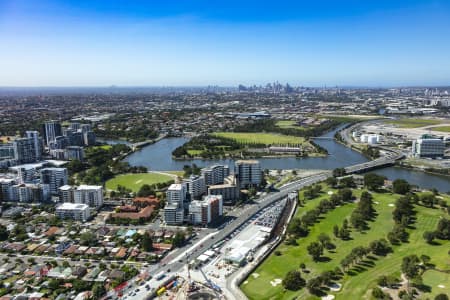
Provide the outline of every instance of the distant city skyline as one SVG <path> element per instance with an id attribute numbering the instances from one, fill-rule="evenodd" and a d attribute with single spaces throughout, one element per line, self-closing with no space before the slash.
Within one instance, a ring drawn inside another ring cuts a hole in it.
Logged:
<path id="1" fill-rule="evenodd" d="M 203 0 L 195 1 L 174 1 L 166 4 L 153 1 L 133 1 L 121 4 L 111 1 L 67 1 L 45 0 L 40 1 L 2 0 L 0 7 L 0 86 L 29 87 L 39 86 L 52 87 L 96 87 L 116 85 L 120 87 L 202 86 L 215 85 L 221 86 L 258 85 L 276 81 L 297 86 L 352 86 L 356 87 L 445 86 L 450 85 L 450 40 L 450 2 L 441 0 L 431 1 L 412 0 L 408 1 L 358 1 L 354 0 L 334 1 L 281 1 L 273 2 L 232 0 L 220 3 Z"/>

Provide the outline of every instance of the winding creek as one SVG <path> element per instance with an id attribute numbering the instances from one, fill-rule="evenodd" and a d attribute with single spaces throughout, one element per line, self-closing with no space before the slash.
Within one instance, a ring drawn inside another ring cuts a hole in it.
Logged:
<path id="1" fill-rule="evenodd" d="M 369 161 L 366 157 L 359 153 L 331 139 L 316 139 L 316 143 L 328 150 L 329 155 L 325 157 L 313 157 L 299 158 L 291 157 L 269 158 L 259 158 L 262 168 L 273 169 L 332 169 Z M 219 160 L 221 159 L 205 160 L 196 159 L 190 160 L 173 160 L 171 153 L 174 149 L 188 141 L 187 137 L 179 137 L 177 138 L 166 138 L 154 144 L 148 145 L 128 156 L 125 160 L 133 166 L 145 166 L 152 170 L 158 171 L 177 170 L 182 170 L 184 165 L 194 163 L 201 167 L 216 164 L 227 164 L 231 166 L 235 161 L 231 159 Z M 374 171 L 381 174 L 392 180 L 398 178 L 402 178 L 413 184 L 417 185 L 424 188 L 435 188 L 442 192 L 450 191 L 450 177 L 442 176 L 396 167 L 390 167 Z M 340 127 L 323 135 L 323 137 L 333 137 L 336 131 L 340 129 Z"/>

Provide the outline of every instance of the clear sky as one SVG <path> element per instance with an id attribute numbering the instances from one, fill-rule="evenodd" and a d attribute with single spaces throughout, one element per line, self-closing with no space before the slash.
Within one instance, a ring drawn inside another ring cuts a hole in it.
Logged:
<path id="1" fill-rule="evenodd" d="M 411 0 L 344 0 L 336 1 L 314 0 L 303 1 L 187 0 L 108 1 L 86 0 L 61 1 L 51 0 L 0 0 L 0 86 L 146 86 L 262 84 L 276 80 L 297 85 L 313 86 L 334 85 L 376 86 L 423 85 L 450 85 L 450 0 L 427 1 Z"/>

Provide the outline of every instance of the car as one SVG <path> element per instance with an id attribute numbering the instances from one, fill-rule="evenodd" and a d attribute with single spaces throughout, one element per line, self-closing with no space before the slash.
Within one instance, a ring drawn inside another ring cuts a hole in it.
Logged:
<path id="1" fill-rule="evenodd" d="M 171 270 L 169 269 L 167 269 L 168 274 Z"/>

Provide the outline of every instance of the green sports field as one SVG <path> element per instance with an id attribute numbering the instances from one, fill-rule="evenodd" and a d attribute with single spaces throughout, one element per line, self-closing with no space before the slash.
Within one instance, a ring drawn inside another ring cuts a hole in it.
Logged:
<path id="1" fill-rule="evenodd" d="M 322 216 L 321 220 L 312 227 L 308 236 L 297 240 L 299 246 L 292 246 L 281 243 L 276 250 L 280 251 L 281 255 L 277 256 L 272 253 L 242 284 L 241 288 L 250 299 L 309 299 L 320 299 L 312 295 L 304 288 L 295 292 L 284 290 L 281 284 L 272 284 L 277 279 L 283 279 L 288 270 L 299 269 L 300 263 L 305 263 L 310 272 L 301 274 L 307 280 L 318 275 L 324 271 L 328 271 L 340 266 L 340 262 L 355 246 L 368 246 L 370 242 L 376 239 L 385 238 L 394 225 L 392 217 L 393 204 L 399 195 L 374 193 L 374 206 L 378 214 L 374 222 L 368 222 L 370 229 L 362 233 L 352 230 L 351 234 L 352 240 L 344 241 L 333 236 L 333 225 L 340 226 L 345 218 L 349 218 L 356 204 L 352 203 L 343 205 L 332 210 Z M 440 217 L 446 214 L 441 210 L 416 206 L 417 218 L 415 229 L 409 230 L 410 235 L 409 242 L 393 247 L 394 252 L 384 257 L 378 256 L 368 262 L 374 266 L 361 267 L 361 271 L 352 275 L 347 274 L 338 282 L 343 285 L 341 291 L 332 293 L 338 299 L 370 299 L 370 290 L 376 286 L 376 279 L 382 275 L 398 275 L 403 257 L 412 254 L 420 255 L 425 254 L 431 256 L 431 263 L 435 264 L 436 268 L 450 270 L 450 260 L 447 252 L 450 245 L 450 241 L 439 241 L 437 245 L 428 245 L 423 238 L 423 232 L 435 230 Z M 327 233 L 337 248 L 332 252 L 325 251 L 323 255 L 329 259 L 321 262 L 314 262 L 307 252 L 306 248 L 311 242 L 316 241 L 319 233 Z M 424 275 L 424 282 L 431 287 L 431 292 L 424 294 L 424 299 L 443 291 L 435 286 L 441 284 L 448 288 L 450 282 L 445 283 L 446 277 L 441 274 L 434 274 L 427 271 Z M 332 189 L 326 188 L 324 193 L 316 199 L 309 200 L 304 207 L 300 207 L 296 213 L 298 217 L 312 209 L 323 199 L 328 199 L 327 191 Z M 354 190 L 354 194 L 360 195 L 361 190 Z M 431 283 L 436 278 L 436 283 Z M 449 203 L 449 197 L 445 198 Z"/>
<path id="2" fill-rule="evenodd" d="M 256 143 L 268 145 L 277 144 L 301 144 L 306 142 L 304 138 L 300 137 L 270 133 L 255 133 L 233 132 L 216 132 L 218 133 L 213 133 L 213 135 L 231 139 L 235 140 L 240 143 L 245 144 L 252 144 Z"/>
<path id="3" fill-rule="evenodd" d="M 150 185 L 158 183 L 162 183 L 167 182 L 174 179 L 171 176 L 157 173 L 140 173 L 136 174 L 129 174 L 119 175 L 107 181 L 105 185 L 107 189 L 112 190 L 116 190 L 118 184 L 132 190 L 134 192 L 139 191 L 140 187 L 145 184 L 149 184 Z"/>
<path id="4" fill-rule="evenodd" d="M 416 128 L 433 125 L 437 125 L 442 123 L 442 121 L 441 120 L 433 119 L 428 119 L 408 118 L 401 118 L 403 119 L 393 120 L 389 120 L 385 122 L 391 124 L 396 125 L 402 128 Z"/>

